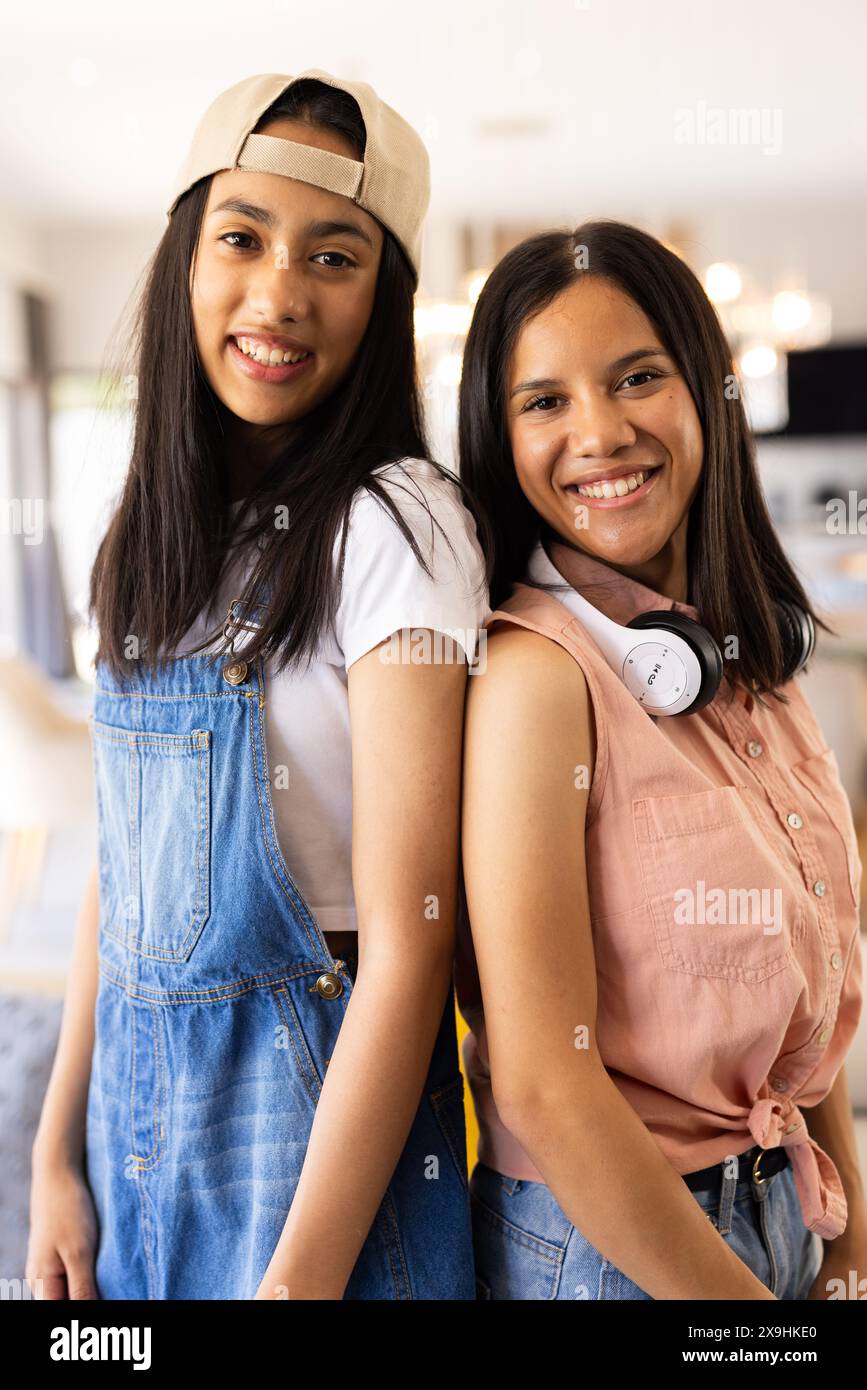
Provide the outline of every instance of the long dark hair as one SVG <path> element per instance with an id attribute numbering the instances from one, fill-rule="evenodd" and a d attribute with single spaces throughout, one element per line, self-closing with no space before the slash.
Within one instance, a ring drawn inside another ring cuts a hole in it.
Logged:
<path id="1" fill-rule="evenodd" d="M 704 440 L 704 463 L 687 524 L 688 599 L 723 651 L 726 674 L 733 685 L 738 680 L 755 695 L 768 694 L 788 704 L 777 688 L 785 681 L 785 655 L 773 603 L 781 598 L 801 606 L 825 631 L 834 631 L 816 615 L 780 544 L 766 506 L 757 471 L 754 443 L 738 391 L 723 389 L 737 379 L 728 344 L 716 314 L 698 279 L 678 256 L 642 230 L 611 220 L 584 222 L 574 230 L 552 230 L 527 238 L 505 255 L 488 278 L 477 301 L 465 349 L 459 408 L 460 474 L 491 522 L 489 581 L 493 609 L 507 599 L 515 582 L 525 582 L 526 563 L 539 538 L 550 530 L 520 489 L 509 442 L 506 419 L 507 367 L 523 324 L 581 276 L 591 274 L 610 279 L 643 310 L 685 379 L 700 419 Z M 740 633 L 738 660 L 725 657 L 726 637 Z M 589 269 L 576 268 L 580 258 Z"/>
<path id="2" fill-rule="evenodd" d="M 129 335 L 137 390 L 132 458 L 120 499 L 97 553 L 90 576 L 90 610 L 100 629 L 96 657 L 122 677 L 142 661 L 152 669 L 175 650 L 197 615 L 211 604 L 234 551 L 249 546 L 254 560 L 242 592 L 242 614 L 261 625 L 244 646 L 244 659 L 252 663 L 261 652 L 274 659 L 277 670 L 314 657 L 321 631 L 333 619 L 339 599 L 350 506 L 356 490 L 364 484 L 387 506 L 426 573 L 431 574 L 412 532 L 372 470 L 405 457 L 429 459 L 414 348 L 414 273 L 395 237 L 383 226 L 383 246 L 370 321 L 351 368 L 330 396 L 287 430 L 286 451 L 251 488 L 234 519 L 230 515 L 227 480 L 220 464 L 220 439 L 227 410 L 204 377 L 195 345 L 188 281 L 212 178 L 208 175 L 183 195 L 145 272 L 145 283 Z M 348 140 L 357 159 L 365 157 L 366 133 L 359 106 L 350 95 L 311 78 L 285 89 L 257 125 L 285 116 L 337 131 Z M 226 615 L 218 612 L 196 652 L 219 638 Z M 441 475 L 457 483 L 468 505 L 472 501 L 454 473 L 432 460 Z M 338 534 L 341 538 L 336 572 L 332 557 Z M 137 638 L 138 653 L 130 654 L 129 637 Z M 224 641 L 215 650 L 214 661 L 228 649 Z M 268 589 L 268 610 L 257 606 Z"/>

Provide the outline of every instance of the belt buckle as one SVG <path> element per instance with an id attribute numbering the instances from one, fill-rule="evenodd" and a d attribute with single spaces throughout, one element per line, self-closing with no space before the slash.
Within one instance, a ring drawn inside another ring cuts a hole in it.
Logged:
<path id="1" fill-rule="evenodd" d="M 769 1179 L 761 1177 L 759 1173 L 759 1165 L 766 1151 L 764 1149 L 760 1149 L 753 1163 L 752 1172 L 752 1180 L 758 1186 L 765 1185 Z"/>

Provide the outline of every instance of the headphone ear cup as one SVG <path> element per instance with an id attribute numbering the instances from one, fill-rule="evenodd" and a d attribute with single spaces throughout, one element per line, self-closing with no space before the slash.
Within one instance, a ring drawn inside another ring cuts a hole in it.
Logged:
<path id="1" fill-rule="evenodd" d="M 710 703 L 718 691 L 723 675 L 723 658 L 717 643 L 705 628 L 687 616 L 671 610 L 653 610 L 638 615 L 627 624 L 628 628 L 641 630 L 653 628 L 671 633 L 685 641 L 690 647 L 699 662 L 701 673 L 700 687 L 691 705 L 680 713 L 694 713 Z"/>
<path id="2" fill-rule="evenodd" d="M 775 604 L 784 656 L 784 675 L 786 682 L 802 671 L 813 653 L 816 639 L 815 626 L 811 615 L 794 602 L 780 598 Z"/>

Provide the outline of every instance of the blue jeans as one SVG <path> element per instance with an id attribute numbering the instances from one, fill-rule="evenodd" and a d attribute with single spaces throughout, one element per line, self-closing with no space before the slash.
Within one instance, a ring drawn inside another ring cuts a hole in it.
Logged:
<path id="1" fill-rule="evenodd" d="M 572 1226 L 546 1184 L 510 1178 L 478 1162 L 470 1178 L 478 1299 L 652 1301 L 651 1297 L 611 1263 Z M 734 1178 L 726 1178 L 717 1192 L 691 1193 L 726 1242 L 761 1281 L 781 1300 L 805 1300 L 822 1262 L 822 1240 L 804 1227 L 791 1164 L 769 1177 L 764 1187 L 735 1188 Z"/>

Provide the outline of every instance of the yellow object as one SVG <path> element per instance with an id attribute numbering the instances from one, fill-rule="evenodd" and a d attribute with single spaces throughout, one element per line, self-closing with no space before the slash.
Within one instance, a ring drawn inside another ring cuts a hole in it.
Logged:
<path id="1" fill-rule="evenodd" d="M 477 1160 L 477 1148 L 479 1132 L 473 1103 L 466 1074 L 464 1069 L 461 1048 L 463 1040 L 469 1030 L 456 1005 L 456 1015 L 457 1035 L 460 1067 L 464 1080 L 464 1100 L 467 1136 L 468 1175 L 471 1172 Z"/>

